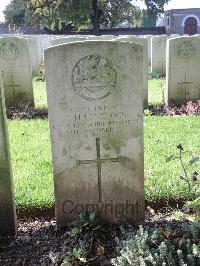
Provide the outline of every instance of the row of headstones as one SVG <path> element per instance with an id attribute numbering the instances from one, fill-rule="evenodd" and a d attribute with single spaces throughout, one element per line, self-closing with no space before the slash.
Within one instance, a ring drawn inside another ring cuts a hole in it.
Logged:
<path id="1" fill-rule="evenodd" d="M 124 42 L 90 42 L 74 43 L 52 47 L 45 51 L 45 62 L 47 83 L 49 118 L 51 137 L 54 174 L 56 213 L 57 225 L 61 227 L 78 218 L 80 212 L 97 212 L 103 220 L 108 222 L 140 224 L 144 222 L 144 196 L 143 133 L 143 48 L 140 44 Z M 10 163 L 6 124 L 4 97 L 1 82 L 0 107 L 0 220 L 0 234 L 14 234 L 16 229 L 16 215 L 13 192 L 11 168 Z"/>
<path id="2" fill-rule="evenodd" d="M 180 105 L 185 102 L 190 100 L 195 101 L 200 98 L 199 85 L 199 76 L 195 71 L 199 66 L 199 45 L 200 39 L 198 36 L 192 37 L 183 37 L 171 38 L 164 36 L 151 38 L 152 48 L 152 67 L 157 68 L 161 73 L 166 67 L 167 71 L 167 84 L 165 92 L 165 100 L 167 104 L 175 104 Z M 30 43 L 27 39 L 19 37 L 0 37 L 0 62 L 3 66 L 4 76 L 4 82 L 6 105 L 8 107 L 12 107 L 21 104 L 29 104 L 29 106 L 34 106 L 34 100 L 31 69 L 31 61 L 30 50 L 32 49 Z M 117 41 L 134 42 L 143 45 L 143 81 L 144 103 L 146 106 L 148 103 L 148 42 L 147 38 L 129 36 L 117 37 L 113 39 L 113 36 L 90 37 L 74 36 L 69 37 L 64 37 L 60 38 L 56 37 L 50 41 L 52 46 L 71 42 L 93 40 L 104 40 Z M 43 47 L 40 53 L 43 58 Z M 168 39 L 166 45 L 166 37 Z"/>
<path id="3" fill-rule="evenodd" d="M 98 37 L 94 36 L 67 36 L 63 37 L 57 36 L 51 37 L 51 45 L 53 46 L 66 43 L 78 41 L 91 40 L 129 41 L 141 44 L 143 45 L 143 79 L 144 101 L 144 105 L 148 105 L 148 68 L 151 64 L 151 72 L 156 72 L 162 75 L 167 75 L 166 79 L 167 83 L 165 91 L 165 100 L 166 104 L 171 104 L 180 105 L 188 101 L 195 101 L 200 99 L 200 80 L 198 80 L 198 76 L 195 72 L 198 66 L 199 57 L 198 56 L 200 47 L 200 35 L 194 35 L 194 37 L 190 37 L 187 35 L 182 36 L 175 34 L 169 36 L 165 35 L 156 36 L 150 35 L 136 36 L 130 35 L 125 36 L 123 35 L 119 36 L 107 35 Z M 195 42 L 194 38 L 198 38 Z"/>
<path id="4" fill-rule="evenodd" d="M 57 225 L 61 227 L 78 218 L 80 212 L 97 212 L 106 222 L 140 224 L 144 222 L 144 156 L 143 133 L 144 69 L 144 46 L 138 43 L 130 42 L 114 42 L 84 41 L 55 46 L 45 51 L 45 61 L 47 84 L 49 119 L 50 126 L 54 175 L 56 213 Z M 0 100 L 0 215 L 0 233 L 15 233 L 16 221 L 7 135 L 4 101 L 3 93 L 1 89 Z M 169 41 L 169 46 L 172 47 L 170 55 L 176 63 L 174 67 L 182 61 L 188 66 L 190 60 L 199 66 L 199 56 L 200 42 L 198 38 L 185 38 L 173 39 Z"/>

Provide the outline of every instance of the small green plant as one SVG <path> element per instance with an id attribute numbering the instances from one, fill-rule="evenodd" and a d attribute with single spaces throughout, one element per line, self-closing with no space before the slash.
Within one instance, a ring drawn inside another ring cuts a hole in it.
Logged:
<path id="1" fill-rule="evenodd" d="M 57 253 L 50 252 L 49 257 L 49 258 L 53 264 L 54 265 L 68 266 L 72 266 L 74 261 L 79 261 L 77 260 L 85 261 L 86 253 L 87 253 L 84 247 L 74 247 L 72 251 L 64 253 L 57 252 Z"/>
<path id="2" fill-rule="evenodd" d="M 158 79 L 162 77 L 162 75 L 158 72 L 153 72 L 149 71 L 148 73 L 149 79 Z"/>
<path id="3" fill-rule="evenodd" d="M 179 160 L 182 172 L 182 175 L 180 175 L 180 179 L 185 182 L 187 183 L 188 190 L 189 196 L 194 197 L 192 196 L 196 196 L 196 194 L 198 186 L 198 178 L 199 172 L 198 174 L 197 170 L 193 170 L 192 174 L 189 174 L 185 165 L 183 161 L 183 155 L 184 149 L 182 145 L 182 144 L 176 145 L 179 152 L 178 156 L 172 155 L 166 159 L 166 162 L 170 162 L 170 161 L 178 159 Z M 197 162 L 199 162 L 199 157 L 197 156 L 192 156 L 188 162 L 190 166 Z"/>
<path id="4" fill-rule="evenodd" d="M 116 237 L 116 240 L 118 247 L 117 249 L 120 254 L 116 259 L 112 259 L 112 265 L 119 266 L 185 266 L 189 265 L 194 266 L 199 265 L 200 261 L 200 246 L 196 243 L 194 239 L 187 239 L 183 238 L 181 239 L 177 238 L 177 235 L 173 233 L 173 229 L 170 227 L 170 232 L 166 232 L 161 229 L 154 229 L 147 226 L 144 228 L 140 226 L 139 230 L 128 229 L 128 230 L 121 227 L 121 231 L 122 235 L 120 239 Z M 191 229 L 192 228 L 188 227 L 184 229 L 191 235 Z M 195 230 L 199 230 L 200 228 L 198 223 L 195 223 Z"/>
<path id="5" fill-rule="evenodd" d="M 40 67 L 40 68 L 38 75 L 33 79 L 36 81 L 45 81 L 45 67 L 44 62 L 41 62 Z"/>
<path id="6" fill-rule="evenodd" d="M 147 116 L 151 116 L 152 115 L 152 111 L 148 108 L 144 109 L 144 115 Z"/>
<path id="7" fill-rule="evenodd" d="M 81 212 L 79 216 L 79 218 L 78 225 L 71 229 L 70 233 L 70 236 L 77 236 L 83 233 L 85 230 L 94 231 L 98 230 L 101 226 L 102 225 L 98 224 L 98 220 L 95 212 L 88 213 L 84 212 Z"/>
<path id="8" fill-rule="evenodd" d="M 190 196 L 190 200 L 186 202 L 185 207 L 186 208 L 193 209 L 196 215 L 194 219 L 196 221 L 200 221 L 200 198 L 199 179 L 198 181 L 199 174 L 197 170 L 195 169 L 193 169 L 192 174 L 189 174 L 189 173 L 186 168 L 183 161 L 183 154 L 184 150 L 182 145 L 180 143 L 177 147 L 177 148 L 179 151 L 179 156 L 177 156 L 171 155 L 168 159 L 167 157 L 167 162 L 177 159 L 180 161 L 181 168 L 183 173 L 180 177 L 181 180 L 187 183 L 189 198 Z M 192 156 L 189 161 L 189 165 L 193 165 L 195 163 L 199 162 L 199 157 L 197 156 Z"/>

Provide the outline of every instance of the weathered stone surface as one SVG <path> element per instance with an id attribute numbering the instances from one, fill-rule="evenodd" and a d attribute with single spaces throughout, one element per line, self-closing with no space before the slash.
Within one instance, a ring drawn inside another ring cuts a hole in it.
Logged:
<path id="1" fill-rule="evenodd" d="M 88 36 L 88 39 L 91 40 L 97 40 L 95 41 L 101 40 L 105 40 L 103 41 L 108 40 L 113 40 L 117 38 L 119 36 L 109 35 L 103 35 L 99 36 Z"/>
<path id="2" fill-rule="evenodd" d="M 177 37 L 179 36 L 175 34 L 170 36 L 165 35 L 157 36 L 151 38 L 151 71 L 153 72 L 157 72 L 163 75 L 166 75 L 166 55 L 167 41 L 168 39 Z"/>
<path id="3" fill-rule="evenodd" d="M 37 36 L 38 42 L 38 51 L 40 65 L 44 60 L 44 49 L 51 47 L 51 43 L 50 36 L 48 35 L 39 35 Z"/>
<path id="4" fill-rule="evenodd" d="M 144 35 L 144 38 L 147 38 L 148 42 L 148 64 L 151 65 L 151 41 L 152 37 L 156 37 L 153 35 Z"/>
<path id="5" fill-rule="evenodd" d="M 1 69 L 0 82 L 0 235 L 12 235 L 16 233 L 16 215 L 14 198 L 12 178 L 9 149 L 7 128 L 5 112 L 5 106 L 3 90 L 2 75 L 2 71 Z"/>
<path id="6" fill-rule="evenodd" d="M 166 96 L 167 104 L 173 104 L 180 105 L 188 101 L 196 101 L 200 99 L 200 77 L 199 73 L 200 65 L 200 37 L 181 37 L 168 40 L 167 51 L 167 75 L 166 79 L 167 81 L 167 85 Z"/>
<path id="7" fill-rule="evenodd" d="M 153 72 L 157 72 L 164 75 L 166 74 L 166 46 L 167 38 L 169 38 L 165 35 L 161 36 L 151 37 L 151 71 Z"/>
<path id="8" fill-rule="evenodd" d="M 142 46 L 134 43 L 99 41 L 89 41 L 78 43 L 72 43 L 53 47 L 45 51 L 45 62 L 47 81 L 48 100 L 53 159 L 57 222 L 58 226 L 64 226 L 67 222 L 78 218 L 79 213 L 83 211 L 89 212 L 96 211 L 106 221 L 120 223 L 132 223 L 139 224 L 144 222 L 144 213 L 143 138 L 143 79 L 142 70 L 143 51 Z"/>
<path id="9" fill-rule="evenodd" d="M 121 37 L 116 40 L 132 42 L 140 44 L 143 46 L 143 85 L 144 101 L 144 105 L 148 105 L 148 40 L 146 38 L 130 36 L 126 36 L 128 37 Z"/>
<path id="10" fill-rule="evenodd" d="M 3 76 L 6 106 L 8 107 L 15 106 L 19 104 L 29 104 L 34 107 L 34 101 L 32 81 L 31 68 L 30 60 L 29 45 L 28 40 L 20 37 L 5 37 L 0 39 L 0 62 L 3 67 L 3 71 L 4 75 Z"/>
<path id="11" fill-rule="evenodd" d="M 29 40 L 29 46 L 30 58 L 32 73 L 32 77 L 36 77 L 38 75 L 40 68 L 40 61 L 39 48 L 38 37 L 34 35 L 23 35 L 23 37 Z"/>

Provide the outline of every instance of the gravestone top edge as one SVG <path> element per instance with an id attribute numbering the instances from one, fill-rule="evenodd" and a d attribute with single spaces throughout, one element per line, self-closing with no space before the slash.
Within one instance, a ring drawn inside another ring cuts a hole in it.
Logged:
<path id="1" fill-rule="evenodd" d="M 55 45 L 55 46 L 44 49 L 44 56 L 46 57 L 48 53 L 52 52 L 50 51 L 56 51 L 54 50 L 59 49 L 65 47 L 70 47 L 79 46 L 83 44 L 87 45 L 92 44 L 111 44 L 120 46 L 124 45 L 125 46 L 132 46 L 132 48 L 135 48 L 142 49 L 142 44 L 141 44 L 134 42 L 116 42 L 116 40 L 85 40 L 83 41 L 78 41 L 66 43 Z"/>

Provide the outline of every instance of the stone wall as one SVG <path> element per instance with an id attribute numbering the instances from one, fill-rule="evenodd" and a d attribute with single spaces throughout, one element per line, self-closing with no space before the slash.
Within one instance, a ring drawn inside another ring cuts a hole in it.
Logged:
<path id="1" fill-rule="evenodd" d="M 197 33 L 200 33 L 200 8 L 195 8 L 193 9 L 176 9 L 167 11 L 165 14 L 164 21 L 165 19 L 166 33 L 169 34 L 178 34 L 183 35 L 184 33 L 185 20 L 189 17 L 194 17 L 197 21 L 197 25 L 198 25 L 197 29 Z"/>

